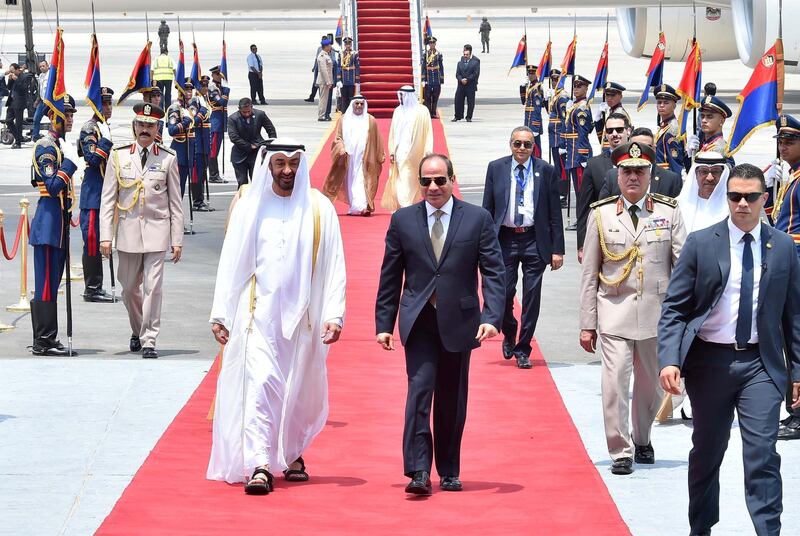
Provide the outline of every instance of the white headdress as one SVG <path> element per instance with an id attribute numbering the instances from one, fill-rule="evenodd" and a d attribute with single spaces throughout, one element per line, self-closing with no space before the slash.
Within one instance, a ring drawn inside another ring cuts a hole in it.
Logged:
<path id="1" fill-rule="evenodd" d="M 687 234 L 699 230 L 706 228 L 726 218 L 729 214 L 726 196 L 727 192 L 727 180 L 730 171 L 723 156 L 716 152 L 700 152 L 695 157 L 694 162 L 687 175 L 682 189 L 677 199 L 679 208 L 685 224 Z M 723 172 L 721 178 L 708 199 L 704 199 L 699 196 L 699 187 L 696 172 L 698 166 L 713 166 L 722 164 Z"/>
<path id="2" fill-rule="evenodd" d="M 351 101 L 342 119 L 342 130 L 346 152 L 352 156 L 362 154 L 365 148 L 369 129 L 369 119 L 367 113 L 368 107 L 367 102 L 362 95 L 356 95 Z M 356 115 L 353 109 L 353 105 L 356 100 L 363 101 L 363 111 L 361 115 Z"/>

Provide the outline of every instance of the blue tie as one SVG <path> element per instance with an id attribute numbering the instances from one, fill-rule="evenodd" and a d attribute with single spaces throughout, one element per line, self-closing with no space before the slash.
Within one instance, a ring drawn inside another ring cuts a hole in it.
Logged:
<path id="1" fill-rule="evenodd" d="M 743 236 L 744 246 L 742 260 L 742 274 L 738 315 L 736 327 L 736 347 L 743 348 L 747 345 L 751 335 L 754 280 L 754 263 L 751 245 L 753 237 L 749 232 Z"/>
<path id="2" fill-rule="evenodd" d="M 525 166 L 519 163 L 517 167 L 518 174 L 517 179 L 516 198 L 514 214 L 514 225 L 517 227 L 523 227 L 523 216 L 519 210 L 524 206 L 524 190 L 527 182 L 525 176 Z"/>

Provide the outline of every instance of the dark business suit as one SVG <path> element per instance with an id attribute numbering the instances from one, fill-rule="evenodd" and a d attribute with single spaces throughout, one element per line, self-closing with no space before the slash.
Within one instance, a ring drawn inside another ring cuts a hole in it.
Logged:
<path id="1" fill-rule="evenodd" d="M 792 365 L 790 374 L 795 381 L 800 381 L 800 324 L 796 320 L 800 312 L 800 267 L 793 241 L 789 236 L 766 225 L 760 225 L 761 247 L 761 272 L 756 317 L 758 343 L 754 349 L 741 351 L 723 348 L 705 342 L 696 336 L 722 295 L 731 270 L 730 236 L 727 219 L 710 227 L 690 234 L 671 277 L 658 328 L 659 367 L 679 366 L 692 402 L 694 424 L 693 447 L 689 455 L 689 519 L 693 533 L 708 530 L 719 520 L 719 470 L 727 445 L 735 409 L 737 410 L 742 438 L 747 506 L 758 535 L 779 534 L 782 497 L 780 458 L 775 447 L 782 394 L 788 381 L 784 352 Z"/>
<path id="2" fill-rule="evenodd" d="M 483 206 L 492 215 L 495 231 L 498 235 L 505 265 L 506 279 L 505 309 L 502 330 L 504 337 L 510 341 L 515 341 L 514 355 L 528 357 L 531 352 L 531 344 L 540 310 L 542 277 L 554 254 L 564 254 L 565 249 L 562 217 L 555 168 L 541 159 L 533 157 L 533 189 L 534 225 L 524 233 L 518 233 L 503 224 L 508 214 L 515 207 L 509 207 L 512 168 L 518 164 L 510 155 L 488 163 L 484 189 Z M 517 339 L 518 323 L 513 314 L 513 306 L 520 264 L 523 272 L 522 326 Z"/>
<path id="3" fill-rule="evenodd" d="M 583 174 L 580 190 L 578 196 L 576 211 L 577 217 L 577 249 L 582 250 L 586 232 L 587 219 L 590 212 L 590 205 L 603 197 L 600 194 L 606 182 L 606 175 L 609 170 L 613 169 L 613 164 L 609 153 L 603 151 L 602 153 L 589 159 Z"/>
<path id="4" fill-rule="evenodd" d="M 478 79 L 480 74 L 480 61 L 476 56 L 471 56 L 468 62 L 465 62 L 462 55 L 457 64 L 456 73 L 457 84 L 455 95 L 455 119 L 460 120 L 464 118 L 464 101 L 466 98 L 467 104 L 467 108 L 466 119 L 471 120 L 472 118 L 475 105 L 475 94 L 477 90 Z M 467 79 L 467 84 L 462 84 L 461 79 Z"/>
<path id="5" fill-rule="evenodd" d="M 404 473 L 409 476 L 418 471 L 430 471 L 433 454 L 439 476 L 458 476 L 460 471 L 460 446 L 466 415 L 469 359 L 472 349 L 480 346 L 475 337 L 480 324 L 487 323 L 499 327 L 502 320 L 504 289 L 504 273 L 499 246 L 489 214 L 481 208 L 455 198 L 445 241 L 438 265 L 431 242 L 425 201 L 395 211 L 389 226 L 376 303 L 376 333 L 392 333 L 399 313 L 400 338 L 405 348 L 408 385 L 403 443 Z M 482 273 L 483 312 L 478 297 L 478 269 Z M 433 437 L 430 428 L 431 399 L 434 398 Z M 428 301 L 435 292 L 436 308 Z"/>
<path id="6" fill-rule="evenodd" d="M 681 176 L 669 170 L 654 166 L 654 176 L 651 172 L 651 178 L 649 190 L 652 193 L 657 193 L 675 198 L 679 195 L 683 185 Z M 601 190 L 598 199 L 602 199 L 621 194 L 618 183 L 618 168 L 613 168 L 607 172 L 604 186 Z"/>
<path id="7" fill-rule="evenodd" d="M 248 182 L 252 175 L 258 149 L 253 149 L 252 145 L 258 145 L 265 140 L 261 136 L 262 129 L 266 130 L 269 138 L 276 138 L 277 136 L 274 125 L 264 112 L 253 108 L 253 114 L 250 118 L 249 122 L 244 119 L 239 111 L 230 115 L 228 119 L 228 134 L 233 146 L 231 152 L 231 161 L 234 167 L 238 184 L 241 185 Z"/>

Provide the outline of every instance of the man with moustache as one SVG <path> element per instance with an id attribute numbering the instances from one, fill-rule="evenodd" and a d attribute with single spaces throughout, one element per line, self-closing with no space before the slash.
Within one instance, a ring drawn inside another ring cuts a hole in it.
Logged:
<path id="1" fill-rule="evenodd" d="M 480 60 L 472 54 L 472 45 L 466 44 L 463 48 L 463 55 L 456 65 L 456 75 L 457 83 L 454 106 L 455 115 L 452 121 L 457 122 L 466 117 L 466 121 L 471 123 L 475 105 L 475 95 L 477 91 L 478 80 L 480 75 Z M 464 114 L 464 103 L 466 99 L 467 105 L 466 116 Z"/>
<path id="2" fill-rule="evenodd" d="M 231 150 L 231 161 L 233 165 L 239 187 L 251 181 L 259 147 L 265 140 L 262 136 L 262 131 L 266 132 L 268 138 L 273 139 L 277 137 L 276 129 L 266 113 L 261 110 L 254 108 L 251 100 L 247 97 L 240 99 L 238 105 L 238 111 L 232 114 L 228 119 L 228 134 L 233 146 Z"/>

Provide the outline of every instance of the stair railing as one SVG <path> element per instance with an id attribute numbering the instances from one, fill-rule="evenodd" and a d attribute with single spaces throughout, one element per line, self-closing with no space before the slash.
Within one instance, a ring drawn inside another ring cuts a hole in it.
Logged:
<path id="1" fill-rule="evenodd" d="M 410 14 L 412 61 L 413 83 L 418 95 L 422 96 L 421 81 L 421 67 L 424 55 L 424 48 L 422 26 L 423 22 L 422 17 L 422 0 L 409 0 L 410 8 Z"/>

